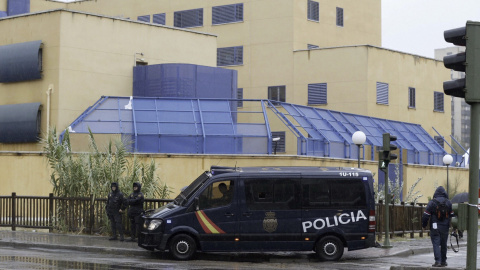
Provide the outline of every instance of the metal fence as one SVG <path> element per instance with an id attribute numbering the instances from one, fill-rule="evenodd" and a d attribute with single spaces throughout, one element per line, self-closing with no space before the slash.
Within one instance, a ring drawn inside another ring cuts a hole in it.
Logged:
<path id="1" fill-rule="evenodd" d="M 391 239 L 396 236 L 403 237 L 408 236 L 412 238 L 417 232 L 421 238 L 424 233 L 428 233 L 428 230 L 424 231 L 421 224 L 422 216 L 426 208 L 426 204 L 407 204 L 401 201 L 401 204 L 389 204 L 389 234 Z M 385 212 L 385 205 L 383 201 L 379 201 L 376 205 L 376 232 L 378 240 L 382 240 L 382 238 L 385 234 L 384 228 L 385 224 L 384 214 Z"/>
<path id="2" fill-rule="evenodd" d="M 72 231 L 90 233 L 102 232 L 102 226 L 105 226 L 107 217 L 105 211 L 106 199 L 102 198 L 85 197 L 81 198 L 74 198 L 54 197 L 52 193 L 48 197 L 36 196 L 17 196 L 15 192 L 10 196 L 0 196 L 0 227 L 10 227 L 14 231 L 18 228 L 34 228 L 54 230 Z M 421 218 L 426 206 L 425 204 L 402 204 L 390 204 L 390 237 L 399 236 L 403 237 L 408 235 L 413 238 L 417 232 L 422 238 L 424 231 L 421 225 Z M 380 201 L 376 206 L 376 230 L 378 239 L 381 240 L 384 234 L 384 217 L 385 205 Z M 145 199 L 145 210 L 158 208 L 171 201 L 164 199 Z M 128 229 L 129 223 L 125 222 L 124 226 Z"/>
<path id="3" fill-rule="evenodd" d="M 92 234 L 97 232 L 101 232 L 106 223 L 107 216 L 105 211 L 106 199 L 89 197 L 75 198 L 54 197 L 52 193 L 47 196 L 17 196 L 15 192 L 10 196 L 0 196 L 0 227 L 10 227 L 14 231 L 18 228 L 28 228 L 49 229 L 50 232 L 56 229 L 66 231 L 86 232 Z M 145 199 L 145 210 L 158 208 L 171 201 L 162 199 Z M 128 228 L 128 222 L 124 219 L 125 227 Z"/>

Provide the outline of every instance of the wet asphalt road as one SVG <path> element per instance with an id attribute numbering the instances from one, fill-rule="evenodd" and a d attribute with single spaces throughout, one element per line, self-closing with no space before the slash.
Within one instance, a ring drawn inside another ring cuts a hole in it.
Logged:
<path id="1" fill-rule="evenodd" d="M 219 254 L 199 254 L 196 260 L 188 261 L 174 261 L 166 255 L 146 253 L 145 256 L 122 256 L 103 253 L 95 253 L 66 250 L 39 249 L 37 248 L 21 249 L 5 247 L 0 247 L 0 269 L 110 269 L 131 269 L 135 270 L 148 269 L 167 269 L 171 270 L 190 269 L 226 270 L 231 269 L 303 269 L 307 270 L 312 269 L 388 269 L 392 266 L 420 266 L 429 267 L 434 259 L 431 253 L 405 257 L 385 257 L 370 259 L 357 259 L 354 252 L 347 252 L 340 262 L 320 262 L 313 256 L 298 256 L 298 254 L 285 254 L 274 259 L 267 255 L 251 254 L 243 254 L 234 256 Z M 464 249 L 457 253 L 449 252 L 449 267 L 455 267 L 464 268 L 466 250 Z"/>

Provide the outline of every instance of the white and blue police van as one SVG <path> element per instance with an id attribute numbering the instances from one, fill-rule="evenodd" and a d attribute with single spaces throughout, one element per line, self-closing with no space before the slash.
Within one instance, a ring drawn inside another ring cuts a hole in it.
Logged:
<path id="1" fill-rule="evenodd" d="M 160 208 L 146 213 L 143 217 L 143 226 L 137 245 L 148 250 L 169 251 L 176 260 L 189 260 L 198 252 L 265 252 L 288 251 L 315 251 L 321 260 L 340 260 L 345 248 L 351 251 L 375 246 L 375 208 L 372 173 L 367 170 L 355 168 L 323 167 L 245 167 L 239 168 L 215 166 L 202 174 L 179 194 L 173 201 Z"/>

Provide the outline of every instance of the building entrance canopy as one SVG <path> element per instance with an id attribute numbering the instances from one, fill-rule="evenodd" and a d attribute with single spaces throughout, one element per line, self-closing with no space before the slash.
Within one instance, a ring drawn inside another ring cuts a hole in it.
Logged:
<path id="1" fill-rule="evenodd" d="M 90 130 L 95 134 L 119 134 L 132 140 L 132 151 L 147 153 L 229 154 L 273 154 L 277 143 L 282 143 L 286 154 L 356 159 L 358 148 L 352 141 L 352 134 L 359 130 L 365 132 L 367 139 L 364 145 L 369 145 L 372 153 L 370 156 L 373 161 L 382 145 L 382 133 L 388 133 L 398 137 L 396 143 L 401 151 L 407 150 L 407 164 L 443 165 L 442 159 L 446 151 L 418 124 L 394 121 L 280 102 L 273 103 L 269 100 L 202 99 L 133 97 L 115 97 L 107 96 L 102 98 L 89 108 L 68 127 L 70 134 L 86 134 Z M 272 131 L 276 134 L 284 132 L 280 142 L 272 140 Z"/>

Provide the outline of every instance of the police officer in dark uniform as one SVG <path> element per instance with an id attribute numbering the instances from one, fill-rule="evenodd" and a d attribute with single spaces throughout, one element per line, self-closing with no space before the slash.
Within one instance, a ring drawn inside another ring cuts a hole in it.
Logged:
<path id="1" fill-rule="evenodd" d="M 436 190 L 434 194 L 433 198 L 428 204 L 424 213 L 422 217 L 422 226 L 425 230 L 429 222 L 430 224 L 430 234 L 433 247 L 435 263 L 431 266 L 436 267 L 444 267 L 448 265 L 446 261 L 447 259 L 447 242 L 450 224 L 450 218 L 453 216 L 452 205 L 445 190 L 441 185 Z M 446 211 L 447 215 L 444 217 L 438 217 L 438 205 L 444 203 L 445 203 Z"/>
<path id="2" fill-rule="evenodd" d="M 125 205 L 123 193 L 119 190 L 118 185 L 115 181 L 111 185 L 111 192 L 109 193 L 106 205 L 106 209 L 107 215 L 110 221 L 112 233 L 112 237 L 108 240 L 117 240 L 117 229 L 120 236 L 120 241 L 124 241 L 124 233 L 122 221 L 123 210 L 125 210 Z"/>
<path id="3" fill-rule="evenodd" d="M 128 218 L 130 219 L 131 237 L 130 241 L 135 241 L 135 237 L 137 236 L 141 229 L 141 216 L 143 212 L 144 197 L 141 191 L 141 184 L 136 181 L 133 185 L 133 192 L 128 196 L 127 201 L 129 206 L 128 213 Z"/>

